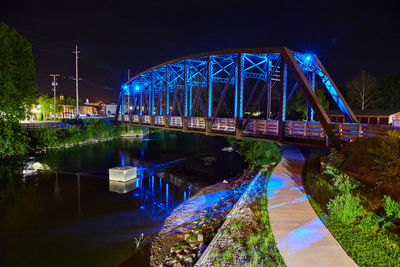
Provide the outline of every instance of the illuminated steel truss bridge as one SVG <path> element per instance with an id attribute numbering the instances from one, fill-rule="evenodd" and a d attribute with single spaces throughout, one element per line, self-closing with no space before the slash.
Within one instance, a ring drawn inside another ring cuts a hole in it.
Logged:
<path id="1" fill-rule="evenodd" d="M 202 132 L 212 135 L 234 136 L 238 138 L 263 139 L 286 143 L 307 143 L 325 145 L 332 144 L 337 145 L 341 142 L 350 141 L 358 137 L 386 134 L 388 127 L 359 124 L 356 118 L 325 68 L 315 54 L 295 52 L 285 47 L 274 47 L 270 48 L 255 48 L 215 51 L 192 55 L 172 60 L 150 68 L 127 81 L 121 88 L 116 116 L 119 120 L 150 127 L 158 127 L 193 132 Z M 315 92 L 316 81 L 324 87 L 344 116 L 348 123 L 332 123 L 326 113 Z M 287 104 L 297 90 L 302 90 L 308 106 L 307 120 L 287 120 Z"/>

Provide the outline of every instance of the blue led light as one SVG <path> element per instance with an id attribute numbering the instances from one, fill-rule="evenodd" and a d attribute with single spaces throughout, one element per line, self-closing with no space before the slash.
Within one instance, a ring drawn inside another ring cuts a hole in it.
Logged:
<path id="1" fill-rule="evenodd" d="M 139 86 L 135 86 L 134 90 L 137 92 L 140 91 L 140 87 Z"/>
<path id="2" fill-rule="evenodd" d="M 125 84 L 126 85 L 124 85 L 121 87 L 125 90 L 128 90 L 129 88 L 129 86 Z"/>

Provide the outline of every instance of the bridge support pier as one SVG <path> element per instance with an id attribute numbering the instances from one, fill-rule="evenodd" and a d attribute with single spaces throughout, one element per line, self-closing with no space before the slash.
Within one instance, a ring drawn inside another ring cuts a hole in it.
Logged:
<path id="1" fill-rule="evenodd" d="M 155 124 L 155 116 L 153 115 L 151 115 L 150 118 L 151 125 L 154 126 Z"/>

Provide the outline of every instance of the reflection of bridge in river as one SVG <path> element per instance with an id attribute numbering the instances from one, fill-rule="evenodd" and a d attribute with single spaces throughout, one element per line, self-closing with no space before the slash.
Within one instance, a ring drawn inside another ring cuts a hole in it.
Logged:
<path id="1" fill-rule="evenodd" d="M 162 172 L 157 175 L 145 176 L 141 173 L 139 174 L 137 178 L 127 182 L 121 182 L 109 181 L 109 190 L 116 193 L 125 194 L 130 192 L 140 207 L 148 216 L 154 220 L 164 219 L 169 214 L 171 210 L 183 201 L 190 197 L 192 193 L 197 191 L 199 189 L 187 182 L 182 178 L 168 173 Z"/>

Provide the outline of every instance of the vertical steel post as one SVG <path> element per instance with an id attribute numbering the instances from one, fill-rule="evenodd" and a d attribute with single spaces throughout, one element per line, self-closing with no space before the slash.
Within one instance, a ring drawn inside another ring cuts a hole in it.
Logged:
<path id="1" fill-rule="evenodd" d="M 211 118 L 212 116 L 212 85 L 213 83 L 212 78 L 213 68 L 211 60 L 212 60 L 210 56 L 208 56 L 207 63 L 207 93 L 208 103 L 207 107 L 208 111 L 208 118 Z"/>
<path id="2" fill-rule="evenodd" d="M 315 91 L 315 72 L 311 72 L 313 73 L 309 73 L 308 78 L 308 80 L 312 90 Z M 314 112 L 309 103 L 308 104 L 307 121 L 313 121 L 314 116 Z"/>
<path id="3" fill-rule="evenodd" d="M 142 114 L 143 114 L 143 90 L 144 90 L 142 81 L 141 77 L 139 77 L 141 85 L 140 92 L 140 108 L 139 113 L 140 117 L 139 118 L 139 122 L 140 122 Z"/>
<path id="4" fill-rule="evenodd" d="M 169 113 L 169 80 L 168 65 L 166 65 L 166 79 L 165 77 L 166 81 L 165 83 L 166 93 L 166 114 L 168 117 Z"/>
<path id="5" fill-rule="evenodd" d="M 188 83 L 189 87 L 189 115 L 191 118 L 192 114 L 192 101 L 193 103 L 192 94 L 193 81 L 192 72 L 190 70 L 190 65 L 188 69 L 189 85 Z"/>
<path id="6" fill-rule="evenodd" d="M 234 111 L 233 115 L 235 119 L 237 118 L 238 110 L 238 85 L 239 87 L 238 78 L 238 65 L 237 65 L 234 71 L 236 76 L 236 79 L 234 81 L 235 88 L 234 97 Z M 238 53 L 238 60 L 240 65 L 240 57 Z"/>
<path id="7" fill-rule="evenodd" d="M 160 104 L 159 111 L 159 115 L 161 116 L 163 115 L 162 108 L 163 93 L 163 89 L 162 91 L 160 87 L 159 99 L 160 98 L 159 100 Z"/>
<path id="8" fill-rule="evenodd" d="M 154 79 L 153 70 L 151 73 L 151 111 L 150 115 L 153 115 L 151 116 L 155 115 L 154 112 L 154 106 L 155 108 L 154 101 Z"/>
<path id="9" fill-rule="evenodd" d="M 278 139 L 280 141 L 282 141 L 284 136 L 284 125 L 286 110 L 286 100 L 287 80 L 287 66 L 285 62 L 282 57 L 282 59 L 280 69 L 280 83 L 281 87 L 280 94 L 280 107 L 279 118 Z"/>
<path id="10" fill-rule="evenodd" d="M 236 131 L 236 135 L 239 136 L 241 135 L 241 123 L 243 116 L 243 87 L 244 57 L 242 53 L 238 53 L 238 64 L 236 70 L 236 74 L 237 76 L 235 82 L 235 108 L 234 115 L 236 119 L 235 124 Z"/>
<path id="11" fill-rule="evenodd" d="M 242 119 L 243 117 L 243 93 L 244 75 L 244 57 L 241 52 L 239 55 L 238 75 L 239 93 L 239 118 Z"/>
<path id="12" fill-rule="evenodd" d="M 152 115 L 151 112 L 151 101 L 152 97 L 151 99 L 152 83 L 152 74 L 150 77 L 150 88 L 149 88 L 150 90 L 148 92 L 148 115 Z"/>
<path id="13" fill-rule="evenodd" d="M 271 82 L 269 82 L 267 86 L 266 102 L 267 100 L 266 107 L 267 105 L 266 112 L 267 114 L 266 119 L 269 120 L 271 119 L 271 112 L 272 94 L 272 89 Z M 272 70 L 272 61 L 270 60 L 268 60 L 268 66 L 266 72 L 269 74 Z"/>
<path id="14" fill-rule="evenodd" d="M 184 116 L 187 117 L 188 113 L 188 81 L 188 73 L 187 60 L 185 60 L 184 63 Z"/>

